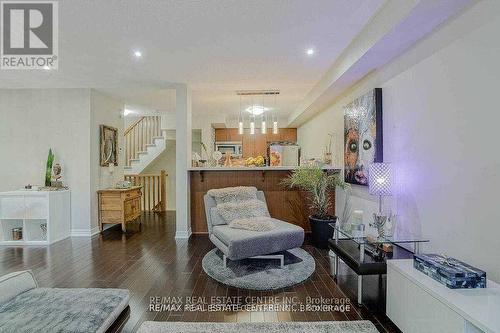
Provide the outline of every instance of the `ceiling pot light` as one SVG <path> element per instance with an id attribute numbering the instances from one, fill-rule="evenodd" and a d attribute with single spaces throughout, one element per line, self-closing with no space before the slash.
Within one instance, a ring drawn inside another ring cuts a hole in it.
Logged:
<path id="1" fill-rule="evenodd" d="M 313 48 L 310 48 L 306 50 L 306 54 L 309 56 L 310 56 L 314 55 L 315 51 Z"/>
<path id="2" fill-rule="evenodd" d="M 135 50 L 133 53 L 136 58 L 141 58 L 142 56 L 142 52 L 138 50 Z"/>
<path id="3" fill-rule="evenodd" d="M 128 115 L 136 113 L 136 112 L 129 109 L 124 109 L 123 114 L 124 116 L 128 116 Z"/>

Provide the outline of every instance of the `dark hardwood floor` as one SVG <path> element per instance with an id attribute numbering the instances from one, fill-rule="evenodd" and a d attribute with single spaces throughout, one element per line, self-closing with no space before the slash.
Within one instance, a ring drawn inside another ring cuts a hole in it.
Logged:
<path id="1" fill-rule="evenodd" d="M 364 284 L 366 305 L 359 307 L 355 305 L 356 295 L 356 276 L 344 266 L 340 267 L 341 276 L 337 284 L 329 275 L 329 263 L 327 251 L 317 249 L 306 242 L 304 247 L 316 260 L 316 272 L 305 282 L 295 286 L 271 292 L 255 292 L 227 287 L 209 278 L 201 267 L 201 259 L 213 246 L 207 236 L 195 235 L 188 240 L 174 241 L 175 213 L 169 212 L 164 215 L 145 214 L 141 217 L 142 227 L 135 223 L 130 225 L 126 234 L 122 234 L 120 226 L 113 227 L 92 238 L 69 238 L 47 247 L 12 247 L 0 246 L 0 275 L 19 270 L 32 269 L 42 287 L 81 287 L 125 288 L 130 290 L 131 296 L 129 317 L 123 328 L 123 332 L 135 332 L 141 323 L 146 320 L 169 321 L 313 321 L 336 320 L 371 320 L 381 332 L 399 332 L 385 315 L 384 282 L 377 277 L 368 278 Z M 348 297 L 352 304 L 350 312 L 212 312 L 198 311 L 189 312 L 177 311 L 149 312 L 150 297 L 161 297 L 198 296 L 265 296 L 298 297 L 303 303 L 307 297 Z"/>

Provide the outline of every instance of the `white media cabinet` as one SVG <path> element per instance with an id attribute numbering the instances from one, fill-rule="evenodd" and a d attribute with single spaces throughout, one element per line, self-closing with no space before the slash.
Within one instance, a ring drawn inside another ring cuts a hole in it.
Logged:
<path id="1" fill-rule="evenodd" d="M 413 268 L 413 260 L 388 260 L 387 265 L 387 315 L 397 327 L 405 333 L 477 333 L 481 332 L 488 333 L 500 332 L 500 286 L 492 281 L 487 280 L 487 288 L 481 289 L 451 289 L 441 284 L 419 271 Z"/>
<path id="2" fill-rule="evenodd" d="M 0 245 L 48 245 L 70 236 L 71 219 L 70 212 L 70 190 L 54 191 L 39 191 L 19 190 L 21 191 L 0 192 Z M 12 229 L 23 227 L 22 240 L 13 240 Z M 41 226 L 42 224 L 46 224 L 47 228 L 45 238 Z"/>

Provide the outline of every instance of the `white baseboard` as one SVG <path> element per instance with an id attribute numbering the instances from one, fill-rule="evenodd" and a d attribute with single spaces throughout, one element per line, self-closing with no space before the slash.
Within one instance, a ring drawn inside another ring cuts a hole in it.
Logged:
<path id="1" fill-rule="evenodd" d="M 91 237 L 99 233 L 99 227 L 97 226 L 91 229 L 71 229 L 71 237 Z"/>
<path id="2" fill-rule="evenodd" d="M 175 238 L 176 239 L 189 239 L 192 233 L 190 228 L 189 230 L 185 231 L 176 231 Z"/>

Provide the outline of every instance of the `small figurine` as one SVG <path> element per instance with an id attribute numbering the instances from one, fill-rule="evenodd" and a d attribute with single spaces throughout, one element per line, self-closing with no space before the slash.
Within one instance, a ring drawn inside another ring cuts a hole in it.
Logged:
<path id="1" fill-rule="evenodd" d="M 58 163 L 57 163 L 52 167 L 53 175 L 51 182 L 51 186 L 54 187 L 60 188 L 63 187 L 61 179 L 62 177 L 62 168 L 60 164 Z"/>

